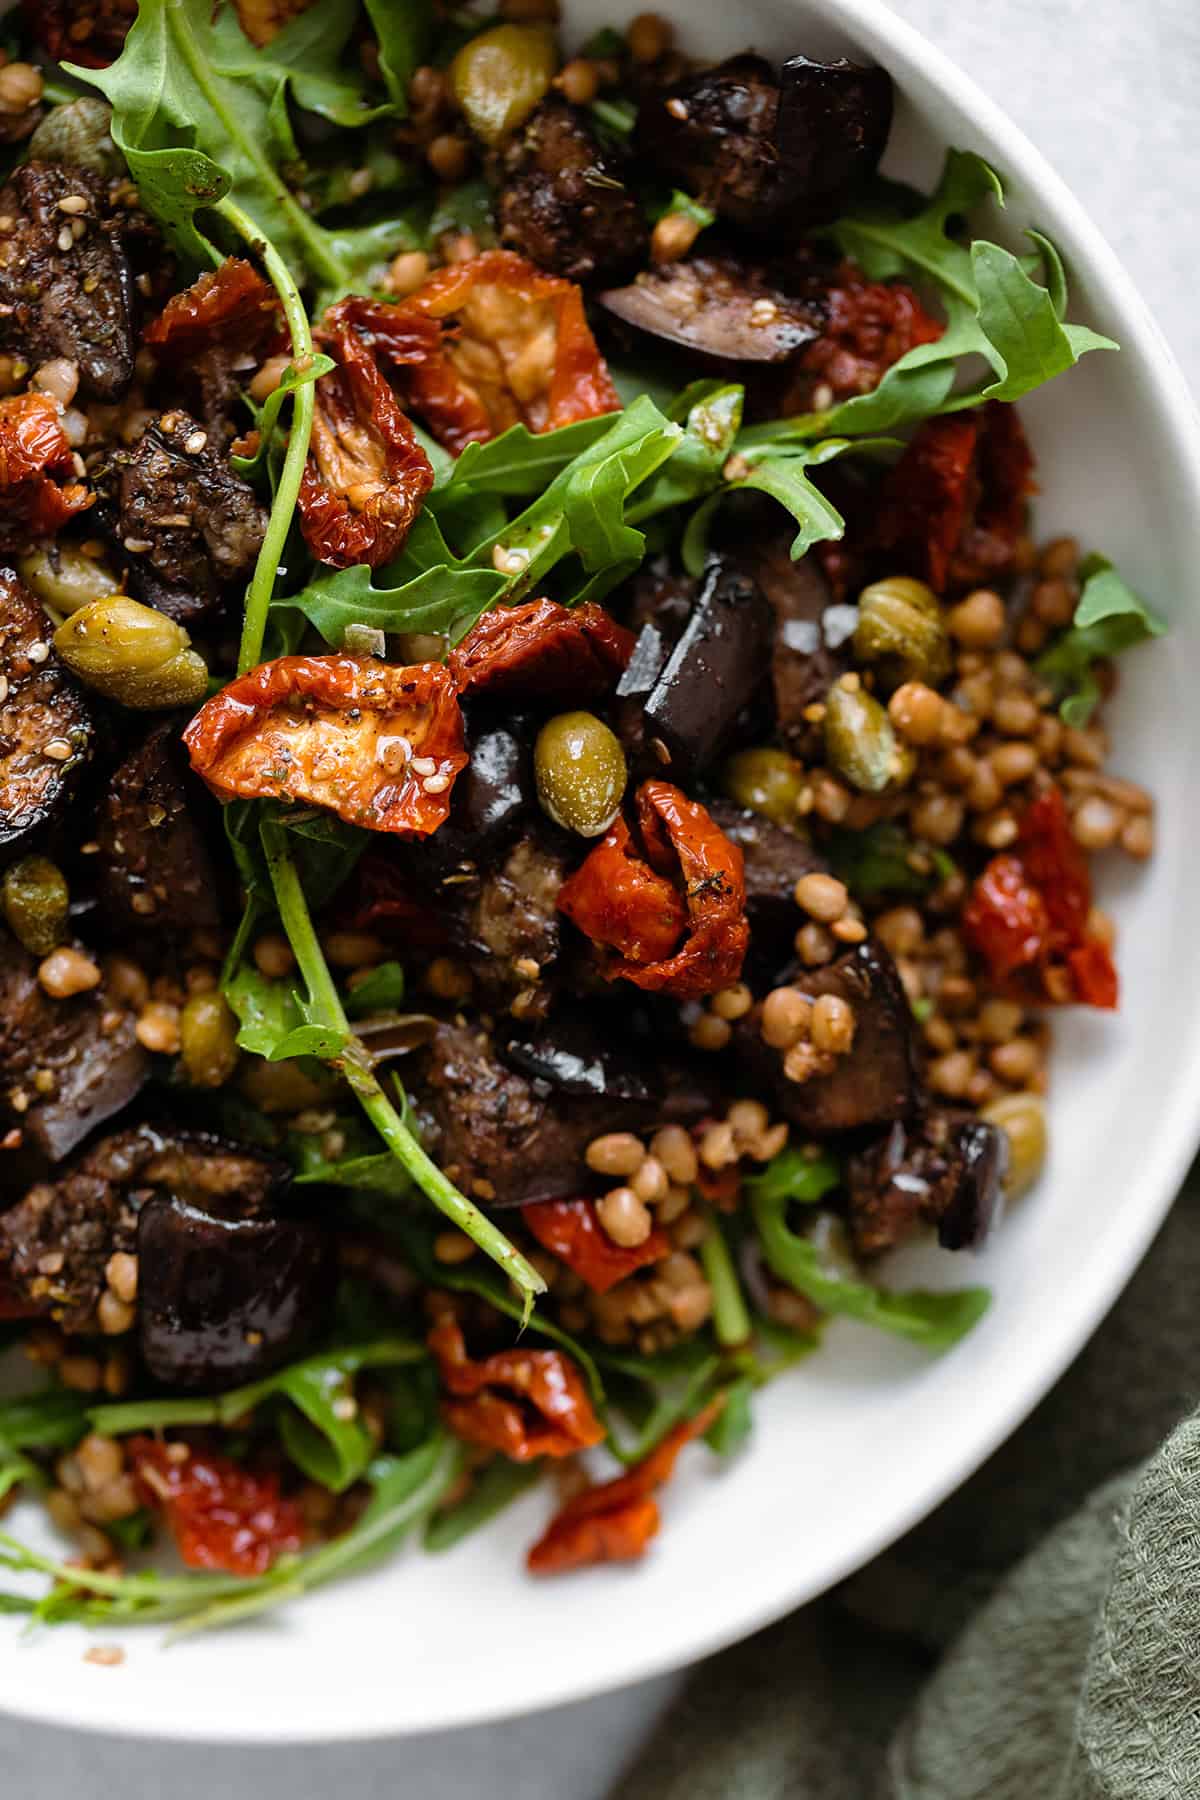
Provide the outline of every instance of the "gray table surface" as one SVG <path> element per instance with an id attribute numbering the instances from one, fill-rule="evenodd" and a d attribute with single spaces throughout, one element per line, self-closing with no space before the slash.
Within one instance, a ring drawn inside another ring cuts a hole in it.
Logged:
<path id="1" fill-rule="evenodd" d="M 1200 154 L 1195 141 L 1195 89 L 1200 77 L 1200 9 L 1190 0 L 1056 0 L 905 0 L 900 10 L 969 71 L 1019 122 L 1080 196 L 1134 273 L 1193 385 L 1200 384 L 1200 325 L 1192 232 L 1200 215 Z M 0 1792 L 34 1800 L 121 1793 L 125 1800 L 213 1800 L 324 1800 L 335 1792 L 363 1800 L 408 1793 L 435 1800 L 601 1800 L 681 1678 L 667 1677 L 610 1696 L 491 1727 L 406 1741 L 326 1749 L 243 1751 L 134 1743 L 36 1727 L 0 1717 Z"/>

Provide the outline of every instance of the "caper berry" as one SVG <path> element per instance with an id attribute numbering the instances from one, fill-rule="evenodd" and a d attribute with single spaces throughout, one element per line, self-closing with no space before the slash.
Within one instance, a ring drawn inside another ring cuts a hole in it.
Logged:
<path id="1" fill-rule="evenodd" d="M 90 602 L 119 592 L 120 584 L 116 577 L 98 561 L 74 547 L 51 543 L 43 545 L 18 559 L 18 569 L 22 577 L 38 598 L 58 614 L 69 615 Z"/>
<path id="2" fill-rule="evenodd" d="M 180 1052 L 185 1073 L 193 1086 L 214 1088 L 223 1085 L 231 1076 L 237 1064 L 239 1053 L 237 1043 L 238 1021 L 223 996 L 217 990 L 194 993 L 183 1007 L 180 1017 Z"/>
<path id="3" fill-rule="evenodd" d="M 864 588 L 858 599 L 859 617 L 853 640 L 855 654 L 863 661 L 880 664 L 880 673 L 891 687 L 916 679 L 935 687 L 951 673 L 950 643 L 935 594 L 920 580 L 899 576 L 877 581 Z"/>
<path id="4" fill-rule="evenodd" d="M 151 710 L 194 704 L 206 695 L 209 671 L 198 653 L 189 648 L 190 640 L 185 630 L 164 614 L 118 593 L 89 603 L 72 614 L 56 632 L 53 643 L 65 663 L 85 685 L 132 709 Z"/>
<path id="5" fill-rule="evenodd" d="M 5 870 L 2 893 L 3 912 L 8 925 L 21 944 L 34 956 L 44 957 L 66 940 L 68 933 L 69 890 L 67 882 L 58 866 L 43 856 L 33 855 L 22 858 Z"/>
<path id="6" fill-rule="evenodd" d="M 598 836 L 608 829 L 620 806 L 627 779 L 626 763 L 621 744 L 609 727 L 591 713 L 579 711 L 556 715 L 543 726 L 535 743 L 534 766 L 539 801 L 546 814 L 559 825 L 586 837 Z"/>
<path id="7" fill-rule="evenodd" d="M 765 745 L 740 751 L 728 760 L 722 773 L 722 787 L 727 796 L 738 804 L 782 825 L 795 824 L 800 799 L 804 789 L 804 772 L 799 762 L 782 750 Z"/>
<path id="8" fill-rule="evenodd" d="M 898 740 L 886 709 L 859 685 L 844 685 L 855 678 L 847 677 L 830 688 L 825 701 L 824 734 L 826 753 L 830 765 L 857 789 L 876 794 L 893 783 L 903 783 L 912 777 L 915 761 L 912 751 Z"/>
<path id="9" fill-rule="evenodd" d="M 979 1116 L 985 1121 L 1004 1130 L 1009 1140 L 1009 1161 L 1004 1183 L 1005 1192 L 1013 1199 L 1023 1193 L 1034 1183 L 1042 1167 L 1047 1153 L 1047 1131 L 1043 1104 L 1036 1095 L 1025 1091 L 1002 1096 L 982 1108 Z"/>
<path id="10" fill-rule="evenodd" d="M 496 143 L 523 123 L 548 91 L 559 63 L 553 30 L 543 24 L 503 24 L 476 35 L 458 52 L 450 66 L 450 81 L 456 99 L 471 130 L 488 145 Z"/>

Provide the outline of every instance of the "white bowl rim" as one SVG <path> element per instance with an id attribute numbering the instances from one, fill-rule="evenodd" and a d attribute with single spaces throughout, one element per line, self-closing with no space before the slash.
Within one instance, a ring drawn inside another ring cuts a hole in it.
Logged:
<path id="1" fill-rule="evenodd" d="M 832 1587 L 896 1541 L 960 1486 L 1012 1433 L 1073 1361 L 1128 1283 L 1172 1204 L 1200 1142 L 1200 1058 L 1192 1057 L 1190 1080 L 1180 1079 L 1170 1113 L 1160 1120 L 1143 1168 L 1138 1204 L 1125 1209 L 1106 1269 L 1085 1293 L 1065 1298 L 1047 1351 L 1022 1378 L 960 1428 L 925 1486 L 857 1541 L 852 1552 L 822 1563 L 818 1580 L 808 1570 L 789 1581 L 785 1570 L 771 1592 L 751 1595 L 744 1609 L 699 1632 L 691 1624 L 675 1638 L 660 1632 L 653 1644 L 630 1642 L 619 1674 L 582 1678 L 547 1669 L 548 1688 L 530 1704 L 511 1695 L 464 1695 L 449 1681 L 446 1706 L 419 1728 L 420 1733 L 480 1725 L 589 1698 L 673 1671 L 742 1640 Z M 1156 415 L 1180 470 L 1186 474 L 1200 516 L 1200 417 L 1182 371 L 1132 278 L 1078 200 L 1023 131 L 938 47 L 882 0 L 812 0 L 900 78 L 909 72 L 937 89 L 978 123 L 983 135 L 1003 147 L 1000 165 L 1071 225 L 1073 265 L 1084 268 L 1115 322 L 1123 351 L 1135 354 L 1149 387 L 1148 410 Z M 398 1724 L 383 1701 L 358 1695 L 343 1709 L 301 1717 L 241 1716 L 234 1731 L 205 1716 L 173 1718 L 168 1727 L 136 1713 L 112 1725 L 113 1696 L 101 1681 L 90 1705 L 55 1693 L 53 1674 L 43 1685 L 25 1685 L 15 1705 L 0 1692 L 0 1714 L 90 1732 L 165 1741 L 283 1745 L 419 1735 L 418 1728 Z"/>

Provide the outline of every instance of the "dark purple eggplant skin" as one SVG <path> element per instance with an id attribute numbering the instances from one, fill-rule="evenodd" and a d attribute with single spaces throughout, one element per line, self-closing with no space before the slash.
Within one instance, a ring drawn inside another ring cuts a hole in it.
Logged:
<path id="1" fill-rule="evenodd" d="M 828 873 L 828 863 L 805 838 L 727 800 L 711 800 L 706 807 L 717 826 L 743 853 L 747 916 L 751 927 L 751 953 L 775 953 L 775 968 L 781 959 L 791 961 L 798 914 L 794 895 L 795 883 L 809 873 Z"/>
<path id="2" fill-rule="evenodd" d="M 800 55 L 787 60 L 779 74 L 761 56 L 740 55 L 688 75 L 643 100 L 635 128 L 635 148 L 644 162 L 713 209 L 728 224 L 751 233 L 776 233 L 787 227 L 802 229 L 835 218 L 877 166 L 888 139 L 893 111 L 892 83 L 886 71 L 841 59 L 825 64 Z"/>
<path id="3" fill-rule="evenodd" d="M 882 1136 L 858 1148 L 846 1163 L 848 1221 L 857 1254 L 867 1257 L 878 1255 L 905 1242 L 919 1226 L 936 1226 L 940 1246 L 948 1250 L 978 1249 L 1000 1218 L 1009 1152 L 1005 1133 L 985 1121 L 945 1107 L 930 1105 L 912 1120 L 895 1122 Z"/>
<path id="4" fill-rule="evenodd" d="M 605 1032 L 592 1013 L 581 1011 L 559 1012 L 538 1032 L 515 1035 L 500 1047 L 499 1055 L 506 1064 L 531 1079 L 571 1097 L 613 1100 L 637 1106 L 655 1106 L 661 1099 L 662 1083 L 645 1061 L 632 1052 L 628 1044 Z"/>
<path id="5" fill-rule="evenodd" d="M 757 509 L 730 527 L 736 531 L 736 560 L 758 584 L 774 615 L 769 661 L 776 725 L 790 749 L 802 757 L 811 752 L 820 734 L 806 715 L 809 708 L 823 700 L 828 689 L 851 665 L 850 648 L 858 611 L 853 606 L 837 603 L 814 554 L 792 560 L 788 535 L 768 531 L 757 537 L 753 528 L 759 516 Z"/>
<path id="6" fill-rule="evenodd" d="M 1006 1133 L 983 1120 L 967 1120 L 958 1125 L 953 1146 L 961 1166 L 961 1174 L 950 1202 L 938 1222 L 939 1245 L 948 1250 L 979 1249 L 999 1222 L 1003 1204 L 1003 1186 L 1009 1162 L 1009 1145 Z"/>
<path id="7" fill-rule="evenodd" d="M 0 669 L 4 696 L 0 703 L 0 853 L 14 858 L 31 844 L 39 832 L 65 812 L 93 748 L 93 717 L 83 690 L 65 668 L 52 645 L 54 627 L 42 606 L 12 569 L 0 569 Z M 55 755 L 45 754 L 46 745 L 52 745 Z"/>
<path id="8" fill-rule="evenodd" d="M 826 315 L 819 293 L 792 297 L 773 285 L 762 269 L 730 256 L 702 254 L 661 268 L 645 270 L 628 286 L 610 289 L 599 295 L 600 305 L 623 325 L 663 343 L 674 345 L 735 374 L 741 365 L 771 365 L 787 361 L 820 335 Z"/>
<path id="9" fill-rule="evenodd" d="M 203 783 L 190 772 L 179 738 L 179 721 L 164 721 L 154 727 L 140 745 L 115 769 L 100 805 L 96 825 L 99 893 L 106 924 L 123 937 L 181 933 L 220 927 L 223 916 L 221 884 L 207 845 L 220 839 L 219 812 Z"/>
<path id="10" fill-rule="evenodd" d="M 848 1001 L 856 1017 L 852 1050 L 838 1060 L 833 1071 L 800 1084 L 786 1079 L 782 1055 L 765 1044 L 761 1035 L 761 1003 L 735 1025 L 733 1047 L 742 1068 L 755 1085 L 773 1093 L 778 1110 L 794 1127 L 819 1137 L 879 1127 L 914 1114 L 920 1099 L 915 1025 L 908 999 L 890 954 L 872 937 L 822 967 L 785 969 L 777 979 L 786 980 L 814 999 L 828 993 Z"/>
<path id="11" fill-rule="evenodd" d="M 337 1269 L 334 1237 L 312 1222 L 273 1213 L 238 1218 L 226 1202 L 230 1217 L 173 1194 L 148 1200 L 138 1214 L 137 1247 L 139 1278 L 138 1323 L 141 1358 L 152 1378 L 168 1387 L 191 1392 L 219 1391 L 264 1376 L 300 1355 L 326 1324 L 333 1298 Z"/>
<path id="12" fill-rule="evenodd" d="M 770 651 L 774 616 L 766 599 L 751 578 L 715 557 L 710 562 L 688 623 L 643 701 L 643 735 L 660 773 L 675 781 L 689 782 L 708 768 L 733 738 L 741 714 L 759 689 Z"/>
<path id="13" fill-rule="evenodd" d="M 501 720 L 489 714 L 468 720 L 469 764 L 456 781 L 450 816 L 438 832 L 419 847 L 419 861 L 414 860 L 414 873 L 425 882 L 451 882 L 458 888 L 467 876 L 478 886 L 478 875 L 501 857 L 524 823 L 539 814 L 533 768 L 533 743 L 537 727 L 518 716 Z"/>
<path id="14" fill-rule="evenodd" d="M 500 183 L 495 205 L 501 244 L 514 249 L 541 268 L 576 282 L 619 280 L 645 258 L 650 233 L 641 206 L 625 184 L 629 158 L 598 138 L 587 110 L 553 94 L 538 107 L 501 156 Z"/>
<path id="15" fill-rule="evenodd" d="M 887 71 L 877 66 L 858 65 L 844 58 L 824 64 L 799 55 L 786 60 L 781 71 L 776 136 L 779 165 L 776 196 L 772 202 L 775 217 L 785 210 L 801 214 L 806 224 L 826 222 L 845 209 L 855 192 L 875 171 L 886 147 L 893 116 L 893 85 Z"/>

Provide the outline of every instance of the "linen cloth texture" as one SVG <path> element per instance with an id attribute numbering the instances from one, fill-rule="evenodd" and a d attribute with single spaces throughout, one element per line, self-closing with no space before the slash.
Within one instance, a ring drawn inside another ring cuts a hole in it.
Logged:
<path id="1" fill-rule="evenodd" d="M 1024 1425 L 965 1486 L 901 1542 L 836 1591 L 741 1645 L 700 1665 L 633 1767 L 613 1789 L 613 1800 L 1200 1800 L 1200 1411 L 1200 1320 L 1200 1171 L 1199 1165 L 1128 1291 L 1064 1379 Z"/>

